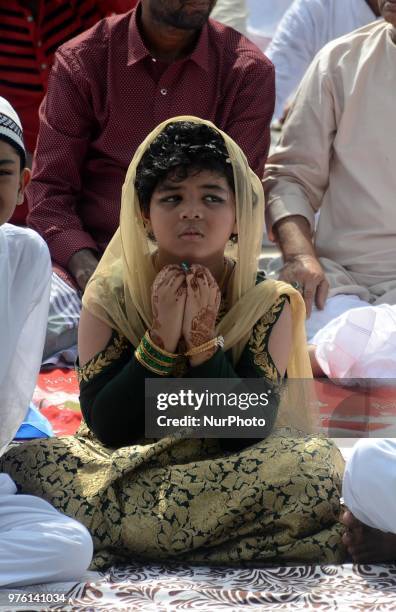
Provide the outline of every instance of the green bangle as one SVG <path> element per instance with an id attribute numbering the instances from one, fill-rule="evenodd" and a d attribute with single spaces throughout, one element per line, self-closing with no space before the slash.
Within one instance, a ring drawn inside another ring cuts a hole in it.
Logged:
<path id="1" fill-rule="evenodd" d="M 171 368 L 167 365 L 162 365 L 156 362 L 153 358 L 146 354 L 140 345 L 139 346 L 137 350 L 137 351 L 140 358 L 151 366 L 161 371 L 168 372 L 169 372 Z"/>
<path id="2" fill-rule="evenodd" d="M 157 346 L 152 340 L 147 330 L 141 341 L 143 345 L 149 353 L 155 356 L 161 360 L 166 361 L 173 364 L 178 356 L 178 353 L 171 353 Z"/>
<path id="3" fill-rule="evenodd" d="M 136 348 L 135 355 L 136 359 L 146 368 L 151 371 L 159 375 L 164 376 L 168 376 L 172 371 L 168 368 L 163 368 L 159 366 L 149 359 Z"/>
<path id="4" fill-rule="evenodd" d="M 140 342 L 138 349 L 140 354 L 145 358 L 146 358 L 150 361 L 152 361 L 157 364 L 158 367 L 164 368 L 168 369 L 173 367 L 174 363 L 164 361 L 148 351 L 145 346 L 144 343 Z"/>

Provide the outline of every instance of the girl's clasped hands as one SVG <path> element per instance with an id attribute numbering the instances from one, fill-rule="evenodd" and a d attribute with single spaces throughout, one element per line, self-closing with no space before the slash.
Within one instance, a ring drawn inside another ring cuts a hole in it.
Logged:
<path id="1" fill-rule="evenodd" d="M 184 263 L 180 265 L 166 265 L 157 275 L 152 286 L 152 305 L 153 319 L 150 335 L 153 342 L 160 348 L 172 353 L 177 353 L 183 349 L 187 352 L 203 345 L 214 338 L 216 321 L 221 299 L 221 294 L 218 284 L 207 267 L 196 264 L 188 265 Z M 205 351 L 189 356 L 190 365 L 196 366 L 210 358 L 214 354 L 215 346 Z"/>

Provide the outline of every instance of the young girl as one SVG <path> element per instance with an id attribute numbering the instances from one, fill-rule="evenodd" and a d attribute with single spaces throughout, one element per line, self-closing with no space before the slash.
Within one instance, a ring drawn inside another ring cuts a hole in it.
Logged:
<path id="1" fill-rule="evenodd" d="M 230 155 L 220 134 L 204 123 L 176 122 L 168 124 L 146 150 L 136 168 L 136 179 L 133 167 L 127 177 L 124 198 L 129 203 L 122 213 L 120 236 L 115 237 L 85 296 L 79 331 L 79 350 L 82 409 L 87 423 L 101 441 L 111 447 L 129 444 L 144 434 L 144 379 L 172 375 L 199 378 L 263 377 L 275 383 L 283 377 L 291 353 L 292 331 L 291 307 L 287 299 L 288 292 L 292 297 L 295 319 L 302 314 L 302 303 L 298 294 L 285 285 L 274 283 L 257 284 L 257 255 L 262 233 L 262 205 L 261 184 L 246 166 L 239 168 L 235 178 Z M 309 366 L 305 362 L 304 344 L 302 337 L 296 339 L 301 370 L 309 374 Z M 227 256 L 227 251 L 236 251 L 230 238 L 238 244 L 238 260 Z M 121 344 L 124 348 L 108 368 L 108 355 L 118 351 Z M 218 347 L 220 335 L 225 337 L 224 351 Z M 241 154 L 234 145 L 234 157 Z M 294 333 L 301 332 L 296 324 Z"/>
<path id="2" fill-rule="evenodd" d="M 88 526 L 95 539 L 97 567 L 138 555 L 154 559 L 172 557 L 198 562 L 233 562 L 256 559 L 331 562 L 343 558 L 340 528 L 337 523 L 342 459 L 330 441 L 287 429 L 279 429 L 279 424 L 308 426 L 309 417 L 303 405 L 278 415 L 277 428 L 265 441 L 241 443 L 238 452 L 226 453 L 218 440 L 188 439 L 171 436 L 156 441 L 144 439 L 144 380 L 157 377 L 222 378 L 260 377 L 271 384 L 279 382 L 287 370 L 288 378 L 311 376 L 304 334 L 304 308 L 301 296 L 288 285 L 256 278 L 264 220 L 262 184 L 249 168 L 243 153 L 233 141 L 208 122 L 189 116 L 166 121 L 150 134 L 137 151 L 129 169 L 123 191 L 120 228 L 107 249 L 84 295 L 79 340 L 79 372 L 82 410 L 91 433 L 81 431 L 77 438 L 37 442 L 9 452 L 4 462 L 24 489 L 34 490 L 50 499 L 65 512 L 71 512 Z M 40 480 L 32 478 L 31 466 L 39 457 Z M 44 457 L 55 458 L 58 469 L 55 476 Z M 23 476 L 17 470 L 22 460 L 25 467 Z"/>

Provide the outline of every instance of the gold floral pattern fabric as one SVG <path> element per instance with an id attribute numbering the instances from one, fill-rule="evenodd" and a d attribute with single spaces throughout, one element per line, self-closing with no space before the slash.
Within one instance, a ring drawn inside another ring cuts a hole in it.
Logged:
<path id="1" fill-rule="evenodd" d="M 335 563 L 343 561 L 345 552 L 341 540 L 342 528 L 338 521 L 343 462 L 340 452 L 331 441 L 323 437 L 305 436 L 292 429 L 277 429 L 268 437 L 238 451 L 225 452 L 218 440 L 169 437 L 156 441 L 145 440 L 115 450 L 102 445 L 84 424 L 75 437 L 32 441 L 10 449 L 0 460 L 0 470 L 10 474 L 23 493 L 38 495 L 46 499 L 62 512 L 77 519 L 87 526 L 94 539 L 95 555 L 92 568 L 101 569 L 115 563 L 140 558 L 146 560 L 176 559 L 187 562 L 216 564 L 265 563 Z M 272 327 L 278 319 L 287 298 L 281 297 L 255 326 L 241 359 L 245 371 L 277 381 L 279 376 L 268 352 L 268 342 Z M 94 384 L 98 376 L 110 376 L 133 348 L 123 336 L 114 333 L 107 347 L 78 372 L 82 385 Z"/>
<path id="2" fill-rule="evenodd" d="M 223 454 L 215 440 L 165 438 L 158 441 L 148 441 L 115 450 L 103 447 L 84 426 L 76 437 L 32 441 L 11 449 L 0 459 L 0 470 L 10 474 L 23 493 L 38 495 L 46 499 L 62 512 L 84 523 L 93 536 L 95 548 L 93 568 L 103 568 L 115 563 L 138 558 L 155 560 L 176 558 L 184 561 L 215 564 L 237 564 L 241 562 L 298 563 L 339 563 L 345 558 L 338 518 L 343 461 L 338 450 L 330 440 L 320 437 L 304 436 L 288 429 L 275 430 L 267 439 L 233 454 Z"/>

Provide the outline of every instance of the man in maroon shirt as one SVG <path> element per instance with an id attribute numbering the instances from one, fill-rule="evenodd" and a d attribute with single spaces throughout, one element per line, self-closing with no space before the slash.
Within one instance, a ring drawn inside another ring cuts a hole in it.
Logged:
<path id="1" fill-rule="evenodd" d="M 261 176 L 269 147 L 269 126 L 274 106 L 274 68 L 254 44 L 232 29 L 208 19 L 216 0 L 141 0 L 138 8 L 126 14 L 109 18 L 62 46 L 57 53 L 48 86 L 48 91 L 40 110 L 40 128 L 31 184 L 28 193 L 30 226 L 39 231 L 47 242 L 54 262 L 68 271 L 82 290 L 95 268 L 99 258 L 118 226 L 121 189 L 127 167 L 137 147 L 147 134 L 161 121 L 176 115 L 191 114 L 211 120 L 235 139 L 244 150 L 253 169 Z"/>

